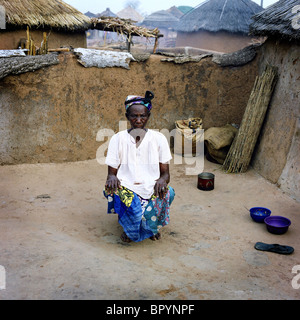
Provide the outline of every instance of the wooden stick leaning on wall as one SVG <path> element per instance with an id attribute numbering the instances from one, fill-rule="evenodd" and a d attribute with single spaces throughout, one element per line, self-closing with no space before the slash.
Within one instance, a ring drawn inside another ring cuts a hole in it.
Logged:
<path id="1" fill-rule="evenodd" d="M 48 52 L 48 37 L 46 32 L 43 32 L 43 40 L 41 44 L 40 54 L 47 54 Z"/>
<path id="2" fill-rule="evenodd" d="M 277 81 L 277 68 L 267 65 L 262 75 L 257 77 L 248 102 L 242 121 L 240 128 L 232 144 L 222 167 L 223 170 L 229 173 L 238 173 L 247 171 L 250 162 L 266 113 L 274 89 Z"/>
<path id="3" fill-rule="evenodd" d="M 26 32 L 27 36 L 25 49 L 26 47 L 27 51 L 27 55 L 35 55 L 37 54 L 37 50 L 33 40 L 30 34 L 29 26 L 27 26 L 27 30 Z"/>

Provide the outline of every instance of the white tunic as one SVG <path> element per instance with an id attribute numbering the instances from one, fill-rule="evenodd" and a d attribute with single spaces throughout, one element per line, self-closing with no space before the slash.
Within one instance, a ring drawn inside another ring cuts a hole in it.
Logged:
<path id="1" fill-rule="evenodd" d="M 117 176 L 121 183 L 121 185 L 133 191 L 145 199 L 149 199 L 153 193 L 156 180 L 159 179 L 160 175 L 159 163 L 168 163 L 172 158 L 168 142 L 165 136 L 161 133 L 148 129 L 143 139 L 137 148 L 133 137 L 126 130 L 119 132 L 112 137 L 109 144 L 107 155 L 105 163 L 110 166 L 118 170 Z"/>

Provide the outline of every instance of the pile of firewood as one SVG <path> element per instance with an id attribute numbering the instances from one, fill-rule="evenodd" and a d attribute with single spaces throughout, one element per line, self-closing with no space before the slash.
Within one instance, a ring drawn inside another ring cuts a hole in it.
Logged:
<path id="1" fill-rule="evenodd" d="M 48 40 L 49 34 L 48 36 L 46 32 L 43 32 L 43 40 L 41 44 L 41 47 L 37 47 L 34 42 L 34 41 L 31 36 L 30 31 L 28 25 L 27 28 L 27 33 L 26 31 L 27 37 L 25 47 L 27 55 L 34 55 L 32 56 L 39 55 L 43 55 L 48 53 Z"/>

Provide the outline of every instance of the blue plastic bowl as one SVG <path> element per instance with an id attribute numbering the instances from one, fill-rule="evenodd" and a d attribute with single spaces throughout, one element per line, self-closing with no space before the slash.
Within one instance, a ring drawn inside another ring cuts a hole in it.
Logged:
<path id="1" fill-rule="evenodd" d="M 291 224 L 291 221 L 287 218 L 280 216 L 273 216 L 265 218 L 264 222 L 265 222 L 267 229 L 270 233 L 277 234 L 282 234 L 286 233 L 288 229 Z"/>
<path id="2" fill-rule="evenodd" d="M 269 217 L 271 214 L 271 210 L 267 209 L 269 208 L 259 207 L 254 207 L 250 209 L 250 215 L 253 220 L 260 223 L 264 222 L 265 218 Z"/>

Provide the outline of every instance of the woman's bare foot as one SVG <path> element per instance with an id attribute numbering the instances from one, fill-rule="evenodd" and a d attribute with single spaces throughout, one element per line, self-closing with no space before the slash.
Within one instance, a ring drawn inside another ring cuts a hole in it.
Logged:
<path id="1" fill-rule="evenodd" d="M 154 241 L 162 239 L 161 238 L 161 234 L 159 232 L 155 235 L 150 237 L 151 240 Z"/>
<path id="2" fill-rule="evenodd" d="M 125 232 L 123 232 L 123 233 L 120 238 L 121 238 L 122 241 L 128 243 L 130 243 L 132 240 L 127 236 Z"/>

